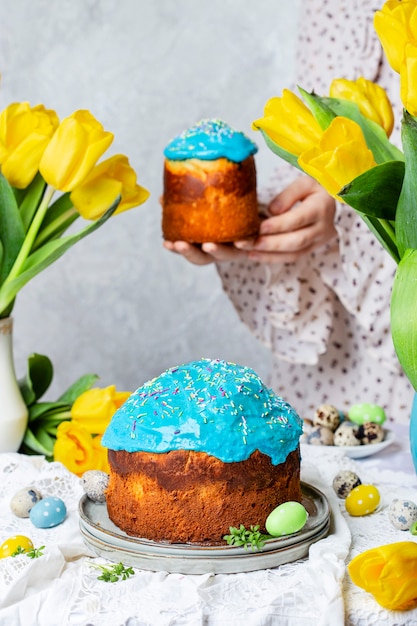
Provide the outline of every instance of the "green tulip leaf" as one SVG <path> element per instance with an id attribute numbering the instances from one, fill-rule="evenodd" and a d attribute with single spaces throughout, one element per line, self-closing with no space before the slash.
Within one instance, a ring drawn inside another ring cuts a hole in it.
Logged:
<path id="1" fill-rule="evenodd" d="M 417 249 L 407 249 L 404 254 L 397 268 L 392 291 L 390 312 L 391 318 L 391 330 L 394 346 L 400 363 L 405 373 L 415 390 L 417 391 L 417 296 Z"/>
<path id="2" fill-rule="evenodd" d="M 32 429 L 27 428 L 25 434 L 21 447 L 19 452 L 31 454 L 40 454 L 48 457 L 52 456 L 52 451 L 51 453 L 50 448 L 49 441 L 47 446 L 40 442 L 35 435 L 31 430 Z M 53 451 L 53 444 L 52 449 Z"/>
<path id="3" fill-rule="evenodd" d="M 345 117 L 357 123 L 361 128 L 365 138 L 368 147 L 372 152 L 377 163 L 383 163 L 387 161 L 404 161 L 405 159 L 403 152 L 390 142 L 384 130 L 380 125 L 361 114 L 360 110 L 357 104 L 349 100 L 326 97 L 322 99 L 324 104 L 327 104 L 337 116 Z"/>
<path id="4" fill-rule="evenodd" d="M 406 111 L 404 111 L 402 130 L 402 142 L 406 159 L 404 180 L 398 203 L 396 215 L 396 230 L 398 247 L 401 255 L 401 257 L 408 248 L 417 248 L 417 156 L 416 152 L 417 144 L 417 119 L 413 117 Z"/>
<path id="5" fill-rule="evenodd" d="M 19 209 L 25 232 L 27 232 L 30 225 L 42 199 L 46 186 L 45 182 L 41 175 L 38 173 L 25 191 L 24 197 L 19 201 Z"/>
<path id="6" fill-rule="evenodd" d="M 53 367 L 51 361 L 47 356 L 34 353 L 28 357 L 28 367 L 26 376 L 19 381 L 19 386 L 24 400 L 27 406 L 30 406 L 40 398 L 50 386 L 53 376 Z"/>
<path id="7" fill-rule="evenodd" d="M 68 403 L 58 402 L 39 402 L 29 407 L 29 416 L 28 421 L 31 423 L 38 420 L 42 420 L 42 422 L 49 421 L 54 421 L 59 418 L 61 422 L 63 418 L 58 416 L 65 414 L 69 414 L 70 406 Z"/>
<path id="8" fill-rule="evenodd" d="M 86 374 L 73 383 L 59 398 L 58 400 L 66 403 L 72 405 L 77 398 L 83 393 L 90 389 L 93 385 L 99 378 L 99 376 L 92 374 Z"/>
<path id="9" fill-rule="evenodd" d="M 298 87 L 300 93 L 307 104 L 320 127 L 324 130 L 328 128 L 328 127 L 336 116 L 336 114 L 329 105 L 326 98 L 321 97 L 314 93 L 310 93 L 300 87 Z"/>
<path id="10" fill-rule="evenodd" d="M 265 142 L 271 151 L 281 158 L 295 167 L 301 169 L 298 163 L 298 157 L 295 155 L 287 151 L 282 148 L 277 144 L 261 129 L 259 129 L 262 135 Z"/>
<path id="11" fill-rule="evenodd" d="M 342 188 L 338 195 L 348 204 L 361 213 L 367 215 L 389 220 L 395 220 L 396 216 L 396 208 L 400 195 L 403 183 L 405 167 L 404 161 L 391 161 L 376 166 L 366 171 Z"/>
<path id="12" fill-rule="evenodd" d="M 54 440 L 41 426 L 33 430 L 33 434 L 38 443 L 46 450 L 46 457 L 53 457 Z"/>
<path id="13" fill-rule="evenodd" d="M 18 206 L 11 186 L 0 172 L 0 239 L 2 246 L 2 250 L 0 270 L 0 286 L 3 282 L 9 273 L 20 250 L 24 240 L 25 232 Z M 7 308 L 6 306 L 0 308 L 0 312 Z M 14 297 L 8 301 L 10 305 Z"/>
<path id="14" fill-rule="evenodd" d="M 90 224 L 79 232 L 55 240 L 49 241 L 27 258 L 19 275 L 15 278 L 11 280 L 6 279 L 0 287 L 0 311 L 5 310 L 13 300 L 22 287 L 34 277 L 58 259 L 69 249 L 76 243 L 102 226 L 115 212 L 120 201 L 120 196 L 105 214 L 99 219 Z"/>

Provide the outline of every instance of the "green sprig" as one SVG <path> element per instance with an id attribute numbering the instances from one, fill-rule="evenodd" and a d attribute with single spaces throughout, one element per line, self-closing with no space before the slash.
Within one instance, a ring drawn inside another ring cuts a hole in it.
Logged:
<path id="1" fill-rule="evenodd" d="M 44 545 L 37 548 L 35 548 L 35 547 L 27 552 L 26 555 L 29 558 L 34 559 L 43 556 L 43 551 L 45 548 L 45 546 Z"/>
<path id="2" fill-rule="evenodd" d="M 270 535 L 261 533 L 259 529 L 261 525 L 251 525 L 248 531 L 243 524 L 239 528 L 233 527 L 229 527 L 230 534 L 223 537 L 227 544 L 237 547 L 242 546 L 247 550 L 249 547 L 253 550 L 262 550 L 266 540 L 271 538 Z"/>
<path id="3" fill-rule="evenodd" d="M 102 571 L 101 575 L 97 577 L 97 579 L 112 583 L 119 581 L 119 579 L 125 580 L 131 576 L 135 574 L 135 573 L 132 567 L 125 567 L 122 562 L 113 565 L 107 564 L 108 565 L 91 564 L 91 566 Z"/>
<path id="4" fill-rule="evenodd" d="M 10 556 L 15 557 L 19 555 L 24 554 L 29 558 L 33 559 L 38 558 L 43 555 L 43 551 L 45 548 L 45 546 L 40 546 L 39 548 L 35 548 L 35 547 L 30 550 L 26 551 L 23 547 L 19 545 L 16 549 Z"/>

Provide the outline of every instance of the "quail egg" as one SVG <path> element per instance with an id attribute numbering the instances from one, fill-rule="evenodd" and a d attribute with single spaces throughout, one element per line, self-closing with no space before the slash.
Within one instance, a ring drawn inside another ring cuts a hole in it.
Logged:
<path id="1" fill-rule="evenodd" d="M 385 435 L 384 430 L 378 423 L 372 422 L 367 422 L 358 426 L 358 437 L 362 444 L 374 444 L 383 441 Z"/>
<path id="2" fill-rule="evenodd" d="M 323 426 L 316 426 L 308 433 L 306 439 L 308 444 L 315 445 L 324 445 L 329 446 L 333 445 L 333 432 L 329 429 Z"/>
<path id="3" fill-rule="evenodd" d="M 349 421 L 343 421 L 340 425 L 336 430 L 334 434 L 334 446 L 356 446 L 361 444 L 360 440 L 358 437 L 358 426 Z"/>
<path id="4" fill-rule="evenodd" d="M 317 426 L 323 426 L 329 429 L 334 432 L 339 425 L 341 421 L 340 413 L 336 407 L 330 404 L 321 404 L 316 410 L 313 419 L 313 424 Z"/>
<path id="5" fill-rule="evenodd" d="M 400 530 L 410 530 L 413 525 L 417 520 L 417 505 L 413 502 L 409 500 L 398 499 L 394 499 L 391 503 L 388 510 L 388 516 L 390 521 L 394 527 Z"/>
<path id="6" fill-rule="evenodd" d="M 82 481 L 84 490 L 88 498 L 93 501 L 103 503 L 106 499 L 106 492 L 109 480 L 109 475 L 103 471 L 95 470 L 87 470 L 82 476 Z"/>
<path id="7" fill-rule="evenodd" d="M 36 489 L 32 487 L 28 487 L 21 489 L 14 494 L 10 502 L 10 507 L 15 516 L 22 518 L 26 518 L 29 517 L 30 511 L 36 503 L 42 499 L 42 494 Z"/>
<path id="8" fill-rule="evenodd" d="M 334 490 L 339 498 L 345 499 L 351 491 L 351 490 L 361 484 L 361 480 L 358 475 L 354 472 L 349 470 L 342 470 L 334 477 L 332 485 Z"/>

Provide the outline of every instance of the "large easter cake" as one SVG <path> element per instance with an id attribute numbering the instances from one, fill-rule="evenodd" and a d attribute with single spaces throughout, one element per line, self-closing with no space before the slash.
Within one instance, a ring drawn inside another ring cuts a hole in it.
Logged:
<path id="1" fill-rule="evenodd" d="M 301 501 L 299 440 L 302 432 L 302 421 L 290 405 L 265 386 L 255 372 L 249 368 L 219 360 L 203 359 L 169 369 L 137 390 L 115 414 L 103 437 L 103 445 L 109 449 L 110 478 L 106 498 L 109 517 L 121 529 L 130 535 L 160 541 L 206 545 L 221 544 L 230 527 L 257 525 L 265 532 L 264 522 L 271 511 L 285 501 Z"/>
<path id="2" fill-rule="evenodd" d="M 164 238 L 170 241 L 182 240 L 193 243 L 212 242 L 229 242 L 256 236 L 259 228 L 259 222 L 256 186 L 256 169 L 253 155 L 257 152 L 257 147 L 246 135 L 233 129 L 222 120 L 206 120 L 201 121 L 172 140 L 164 151 L 164 189 L 161 203 L 163 208 L 162 217 L 162 227 Z"/>

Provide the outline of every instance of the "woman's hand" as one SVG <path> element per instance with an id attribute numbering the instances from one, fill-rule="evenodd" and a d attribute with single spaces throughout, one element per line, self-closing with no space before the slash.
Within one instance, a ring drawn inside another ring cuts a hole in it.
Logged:
<path id="1" fill-rule="evenodd" d="M 204 243 L 199 246 L 182 241 L 171 242 L 165 240 L 163 246 L 168 250 L 177 253 L 181 255 L 190 262 L 196 265 L 206 265 L 215 262 L 231 261 L 241 258 L 247 258 L 248 255 L 246 251 L 237 249 L 231 244 Z"/>
<path id="2" fill-rule="evenodd" d="M 235 243 L 236 248 L 247 251 L 249 258 L 263 263 L 293 262 L 314 249 L 326 243 L 338 235 L 334 226 L 335 206 L 335 201 L 317 182 L 306 176 L 300 176 L 272 200 L 268 208 L 268 217 L 262 221 L 258 238 L 254 241 L 243 241 Z"/>

